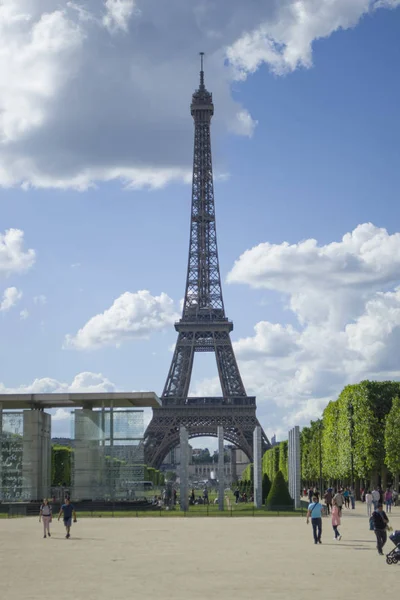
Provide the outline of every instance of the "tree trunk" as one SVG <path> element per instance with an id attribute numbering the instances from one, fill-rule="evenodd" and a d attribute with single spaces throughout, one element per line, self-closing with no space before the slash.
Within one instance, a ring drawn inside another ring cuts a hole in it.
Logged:
<path id="1" fill-rule="evenodd" d="M 387 488 L 387 477 L 388 473 L 387 468 L 386 466 L 382 466 L 381 473 L 381 484 L 382 490 L 386 490 Z"/>

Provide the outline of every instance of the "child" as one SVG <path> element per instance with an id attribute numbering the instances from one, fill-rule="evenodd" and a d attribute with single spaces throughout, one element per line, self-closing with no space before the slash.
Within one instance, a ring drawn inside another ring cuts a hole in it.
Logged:
<path id="1" fill-rule="evenodd" d="M 342 537 L 338 530 L 338 526 L 341 524 L 339 508 L 336 502 L 336 501 L 335 497 L 333 500 L 332 511 L 332 526 L 334 531 L 335 537 L 333 538 L 337 541 L 340 541 Z"/>

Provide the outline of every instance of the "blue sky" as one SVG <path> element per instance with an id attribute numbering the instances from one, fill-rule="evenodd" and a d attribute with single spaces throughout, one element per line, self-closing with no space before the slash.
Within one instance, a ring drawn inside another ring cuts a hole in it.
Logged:
<path id="1" fill-rule="evenodd" d="M 0 251 L 0 389 L 33 391 L 84 390 L 163 390 L 176 336 L 173 326 L 184 291 L 189 234 L 192 127 L 189 104 L 198 80 L 197 50 L 206 50 L 206 83 L 214 95 L 213 144 L 218 238 L 226 312 L 236 325 L 232 337 L 247 391 L 257 395 L 260 421 L 268 433 L 284 437 L 289 425 L 308 423 L 347 384 L 366 378 L 400 378 L 400 369 L 392 357 L 400 336 L 400 280 L 399 145 L 399 104 L 400 14 L 396 0 L 380 3 L 357 0 L 331 2 L 304 0 L 303 7 L 310 25 L 304 26 L 287 0 L 268 10 L 258 0 L 244 17 L 242 3 L 234 1 L 223 15 L 212 2 L 173 0 L 170 9 L 176 19 L 163 23 L 157 1 L 107 0 L 99 11 L 99 3 L 86 2 L 87 13 L 62 1 L 57 11 L 46 0 L 6 0 L 0 12 L 0 30 L 4 56 L 11 56 L 16 43 L 31 54 L 21 52 L 14 68 L 0 58 L 0 73 L 9 84 L 1 86 Z M 191 387 L 195 393 L 218 393 L 213 357 L 201 355 L 195 363 Z M 56 433 L 67 431 L 67 420 L 61 410 L 53 424 Z M 23 232 L 14 243 L 5 233 L 12 228 Z"/>

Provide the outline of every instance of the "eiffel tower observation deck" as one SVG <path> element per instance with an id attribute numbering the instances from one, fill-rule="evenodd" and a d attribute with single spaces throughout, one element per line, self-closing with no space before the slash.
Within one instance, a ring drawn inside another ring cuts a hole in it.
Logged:
<path id="1" fill-rule="evenodd" d="M 201 53 L 200 85 L 192 97 L 191 112 L 194 122 L 194 149 L 189 253 L 184 303 L 181 319 L 175 325 L 178 337 L 171 365 L 161 398 L 162 407 L 154 410 L 152 420 L 145 433 L 145 459 L 147 464 L 158 468 L 169 451 L 179 443 L 179 427 L 187 427 L 189 437 L 216 436 L 218 426 L 223 426 L 225 439 L 242 449 L 251 461 L 253 457 L 252 440 L 254 428 L 259 424 L 256 417 L 256 397 L 247 396 L 237 364 L 230 337 L 234 324 L 226 317 L 222 292 L 217 243 L 210 127 L 214 109 L 212 95 L 205 87 L 203 63 L 203 53 Z M 195 352 L 214 352 L 223 396 L 194 398 L 188 397 Z M 271 446 L 262 430 L 263 450 Z"/>

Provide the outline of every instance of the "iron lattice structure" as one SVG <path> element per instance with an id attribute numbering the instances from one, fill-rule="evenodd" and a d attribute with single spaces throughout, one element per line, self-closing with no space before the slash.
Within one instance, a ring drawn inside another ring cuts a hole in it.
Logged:
<path id="1" fill-rule="evenodd" d="M 162 407 L 154 410 L 153 418 L 145 434 L 145 459 L 147 464 L 158 468 L 169 451 L 179 443 L 179 427 L 183 425 L 188 429 L 189 437 L 216 436 L 218 426 L 224 426 L 224 437 L 244 451 L 249 458 L 253 458 L 252 441 L 254 428 L 257 424 L 255 397 L 247 397 L 233 350 L 230 334 L 234 324 L 226 318 L 221 285 L 217 243 L 210 127 L 214 109 L 212 95 L 205 87 L 202 55 L 200 86 L 192 96 L 191 111 L 195 126 L 190 239 L 188 266 L 184 304 L 181 319 L 175 326 L 178 336 L 173 358 L 162 395 Z M 196 352 L 214 352 L 223 396 L 216 398 L 188 398 L 194 356 Z M 263 443 L 265 450 L 271 445 L 262 431 Z"/>

